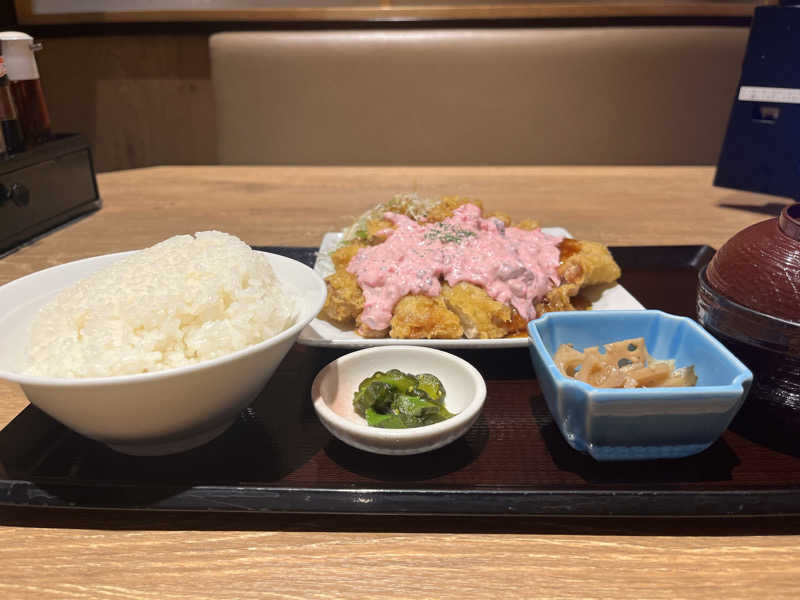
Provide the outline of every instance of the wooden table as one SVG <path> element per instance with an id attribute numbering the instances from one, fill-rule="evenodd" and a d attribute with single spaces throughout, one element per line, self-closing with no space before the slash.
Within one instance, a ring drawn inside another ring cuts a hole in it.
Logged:
<path id="1" fill-rule="evenodd" d="M 657 519 L 344 517 L 296 515 L 157 513 L 0 507 L 0 598 L 112 599 L 341 598 L 519 597 L 566 598 L 795 598 L 800 577 L 800 518 Z M 519 217 L 536 216 L 545 225 L 565 226 L 574 236 L 619 245 L 721 244 L 740 228 L 769 217 L 784 200 L 711 187 L 713 169 L 704 167 L 360 168 L 215 167 L 163 167 L 103 174 L 98 177 L 104 208 L 0 260 L 0 284 L 48 266 L 94 255 L 144 247 L 175 234 L 215 228 L 235 234 L 252 245 L 318 246 L 322 233 L 344 227 L 350 217 L 396 193 L 415 190 L 424 195 L 459 194 L 482 199 L 485 205 Z M 0 428 L 28 404 L 17 387 L 0 381 Z"/>

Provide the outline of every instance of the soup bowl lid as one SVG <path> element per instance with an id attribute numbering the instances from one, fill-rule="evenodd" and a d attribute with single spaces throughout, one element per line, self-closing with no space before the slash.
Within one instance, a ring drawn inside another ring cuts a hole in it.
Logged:
<path id="1" fill-rule="evenodd" d="M 708 283 L 718 292 L 733 301 L 751 309 L 782 319 L 800 323 L 800 203 L 784 207 L 779 217 L 760 222 L 742 230 L 729 239 L 719 250 L 709 263 L 706 273 Z"/>

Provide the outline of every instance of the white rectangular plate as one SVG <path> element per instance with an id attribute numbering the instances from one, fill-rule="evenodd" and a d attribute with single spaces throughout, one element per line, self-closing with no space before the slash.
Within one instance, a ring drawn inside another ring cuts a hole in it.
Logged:
<path id="1" fill-rule="evenodd" d="M 398 339 L 388 338 L 370 339 L 359 336 L 351 329 L 343 330 L 328 322 L 315 318 L 301 333 L 297 342 L 308 346 L 349 348 L 360 348 L 383 345 L 416 345 L 440 348 L 503 348 L 526 347 L 528 343 L 527 337 L 492 339 Z M 606 286 L 597 286 L 582 291 L 582 295 L 592 300 L 593 310 L 616 310 L 645 309 L 627 290 L 618 284 Z M 323 238 L 313 270 L 325 278 L 335 271 L 329 254 L 338 247 L 341 237 L 341 233 L 327 233 Z M 571 237 L 567 231 L 561 228 L 542 228 L 544 232 L 553 235 Z"/>

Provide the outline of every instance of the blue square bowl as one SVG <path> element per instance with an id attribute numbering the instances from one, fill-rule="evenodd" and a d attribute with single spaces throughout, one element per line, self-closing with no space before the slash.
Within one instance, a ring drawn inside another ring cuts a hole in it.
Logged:
<path id="1" fill-rule="evenodd" d="M 724 432 L 741 406 L 752 382 L 752 373 L 727 349 L 693 320 L 654 310 L 592 311 L 548 313 L 529 323 L 530 352 L 534 369 L 551 414 L 567 442 L 577 450 L 588 453 L 598 460 L 635 460 L 685 457 L 705 450 Z M 562 374 L 552 358 L 560 344 L 572 343 L 577 349 L 643 336 L 649 353 L 656 359 L 675 359 L 676 367 L 693 365 L 698 379 L 696 386 L 623 389 L 597 388 Z"/>

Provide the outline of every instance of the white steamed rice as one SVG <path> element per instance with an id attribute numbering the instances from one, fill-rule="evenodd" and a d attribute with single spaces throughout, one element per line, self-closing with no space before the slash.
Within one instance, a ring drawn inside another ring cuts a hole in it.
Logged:
<path id="1" fill-rule="evenodd" d="M 39 311 L 32 325 L 26 373 L 67 378 L 99 377 L 150 372 L 191 364 L 225 355 L 272 337 L 292 325 L 297 317 L 296 295 L 277 279 L 266 255 L 255 251 L 235 236 L 216 231 L 176 236 L 124 258 L 65 289 Z"/>

